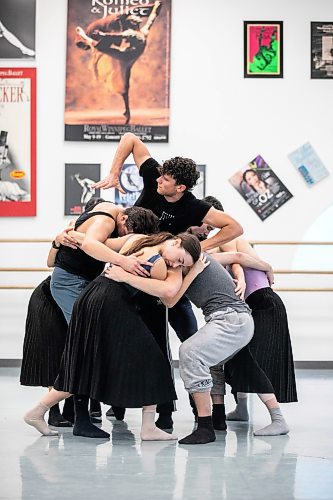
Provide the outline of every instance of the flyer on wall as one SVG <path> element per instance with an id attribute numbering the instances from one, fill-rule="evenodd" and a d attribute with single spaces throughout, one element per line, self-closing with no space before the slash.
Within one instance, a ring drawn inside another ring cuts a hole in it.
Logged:
<path id="1" fill-rule="evenodd" d="M 244 21 L 244 78 L 283 78 L 283 21 Z"/>
<path id="2" fill-rule="evenodd" d="M 0 5 L 0 59 L 30 59 L 35 57 L 35 32 L 36 10 L 36 0 L 1 0 Z"/>
<path id="3" fill-rule="evenodd" d="M 88 201 L 93 197 L 100 197 L 100 190 L 92 187 L 100 178 L 100 164 L 65 164 L 65 215 L 79 215 L 83 212 Z"/>
<path id="4" fill-rule="evenodd" d="M 36 216 L 36 68 L 16 68 L 0 68 L 0 216 Z"/>
<path id="5" fill-rule="evenodd" d="M 74 141 L 118 141 L 125 132 L 133 132 L 144 142 L 168 142 L 169 124 L 170 29 L 171 0 L 120 0 L 116 1 L 104 0 L 68 0 L 65 118 L 65 140 Z"/>
<path id="6" fill-rule="evenodd" d="M 288 157 L 294 166 L 299 172 L 302 176 L 308 186 L 312 186 L 329 175 L 329 173 L 325 166 L 309 142 L 300 147 L 292 153 L 288 155 Z"/>
<path id="7" fill-rule="evenodd" d="M 329 79 L 333 78 L 333 22 L 311 22 L 311 79 Z"/>
<path id="8" fill-rule="evenodd" d="M 261 156 L 259 155 L 248 163 L 244 169 L 235 173 L 229 180 L 232 185 L 241 195 L 262 221 L 263 221 L 277 210 L 293 196 Z"/>
<path id="9" fill-rule="evenodd" d="M 125 207 L 133 206 L 140 195 L 143 188 L 143 180 L 139 173 L 138 167 L 134 164 L 125 164 L 122 169 L 119 179 L 121 187 L 124 191 L 124 194 L 115 187 L 115 203 L 119 204 Z M 197 198 L 202 199 L 205 195 L 206 171 L 206 165 L 197 165 L 198 169 L 200 172 L 200 176 L 195 187 L 193 188 L 192 192 Z"/>

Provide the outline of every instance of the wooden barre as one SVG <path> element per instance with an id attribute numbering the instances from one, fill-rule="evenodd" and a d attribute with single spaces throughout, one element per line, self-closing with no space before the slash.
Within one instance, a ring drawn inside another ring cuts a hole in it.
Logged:
<path id="1" fill-rule="evenodd" d="M 50 243 L 54 240 L 50 238 L 44 239 L 46 238 L 40 239 L 23 238 L 17 239 L 2 239 L 4 238 L 0 239 L 0 243 Z"/>
<path id="2" fill-rule="evenodd" d="M 252 245 L 333 245 L 333 242 L 327 242 L 329 241 L 324 242 L 312 241 L 305 241 L 301 242 L 295 241 L 250 241 L 248 242 Z"/>
<path id="3" fill-rule="evenodd" d="M 26 272 L 24 271 L 31 272 L 50 272 L 54 269 L 50 268 L 0 268 L 0 272 Z"/>

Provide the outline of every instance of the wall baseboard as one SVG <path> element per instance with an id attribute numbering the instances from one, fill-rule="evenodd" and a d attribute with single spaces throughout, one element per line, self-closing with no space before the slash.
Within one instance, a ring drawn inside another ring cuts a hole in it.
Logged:
<path id="1" fill-rule="evenodd" d="M 295 369 L 333 369 L 333 360 L 331 361 L 295 361 Z M 0 367 L 21 367 L 22 359 L 0 359 Z M 174 368 L 179 368 L 179 360 L 173 360 L 173 364 Z"/>

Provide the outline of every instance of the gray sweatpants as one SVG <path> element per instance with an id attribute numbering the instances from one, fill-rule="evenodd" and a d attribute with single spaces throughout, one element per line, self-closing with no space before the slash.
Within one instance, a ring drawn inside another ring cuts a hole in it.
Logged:
<path id="1" fill-rule="evenodd" d="M 189 393 L 200 392 L 210 392 L 213 394 L 224 394 L 224 384 L 221 378 L 221 369 L 223 364 L 249 343 L 253 335 L 254 328 L 252 316 L 246 312 L 240 313 L 229 307 L 222 310 L 217 311 L 205 318 L 206 324 L 180 346 L 179 353 L 179 363 L 180 375 L 184 383 L 186 389 Z"/>

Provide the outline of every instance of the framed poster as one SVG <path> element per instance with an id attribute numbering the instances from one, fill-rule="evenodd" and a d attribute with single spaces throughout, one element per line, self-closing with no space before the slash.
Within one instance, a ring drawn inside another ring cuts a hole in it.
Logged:
<path id="1" fill-rule="evenodd" d="M 204 198 L 206 195 L 206 165 L 197 165 L 197 167 L 200 173 L 200 176 L 195 187 L 192 190 L 193 195 L 197 198 L 200 199 Z"/>
<path id="2" fill-rule="evenodd" d="M 244 21 L 244 78 L 283 78 L 283 21 Z"/>
<path id="3" fill-rule="evenodd" d="M 311 79 L 333 79 L 333 22 L 311 22 Z"/>
<path id="4" fill-rule="evenodd" d="M 229 180 L 232 185 L 241 195 L 246 202 L 254 211 L 262 221 L 277 210 L 293 196 L 286 187 L 276 175 L 261 156 L 259 155 L 248 163 L 244 169 L 235 173 Z"/>
<path id="5" fill-rule="evenodd" d="M 125 193 L 120 192 L 116 187 L 115 190 L 115 203 L 119 204 L 125 207 L 133 206 L 140 195 L 143 188 L 143 179 L 139 174 L 139 170 L 136 164 L 125 164 L 122 169 L 119 179 L 121 186 Z M 205 195 L 206 173 L 206 165 L 197 165 L 198 169 L 200 172 L 200 177 L 197 182 L 197 185 L 193 188 L 192 192 L 197 198 L 202 199 Z"/>
<path id="6" fill-rule="evenodd" d="M 0 68 L 0 216 L 36 216 L 36 68 Z"/>
<path id="7" fill-rule="evenodd" d="M 299 172 L 308 186 L 312 186 L 329 175 L 328 171 L 313 148 L 309 142 L 300 147 L 290 154 L 289 153 L 288 157 L 294 166 Z"/>
<path id="8" fill-rule="evenodd" d="M 74 141 L 118 141 L 125 132 L 133 132 L 142 140 L 148 142 L 168 142 L 169 116 L 170 31 L 171 0 L 131 0 L 113 2 L 109 0 L 68 0 L 66 90 L 65 117 L 65 140 Z"/>
<path id="9" fill-rule="evenodd" d="M 100 178 L 100 164 L 65 164 L 65 215 L 79 215 L 83 212 L 88 201 L 93 197 L 100 197 L 100 190 L 92 187 Z"/>
<path id="10" fill-rule="evenodd" d="M 36 0 L 1 0 L 0 5 L 0 59 L 32 59 L 35 55 L 35 31 L 36 9 Z"/>

